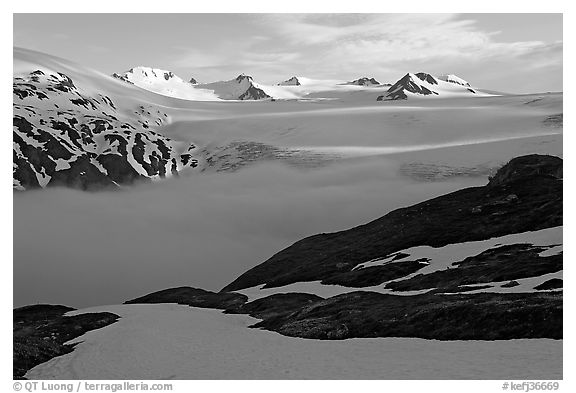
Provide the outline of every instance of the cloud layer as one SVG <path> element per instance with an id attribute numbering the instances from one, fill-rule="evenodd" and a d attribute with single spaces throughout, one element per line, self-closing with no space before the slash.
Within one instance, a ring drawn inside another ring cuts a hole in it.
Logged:
<path id="1" fill-rule="evenodd" d="M 406 72 L 459 73 L 480 87 L 497 89 L 501 86 L 517 92 L 520 88 L 507 87 L 506 78 L 514 78 L 515 74 L 523 73 L 527 79 L 542 78 L 542 73 L 558 74 L 549 77 L 550 90 L 561 86 L 562 41 L 546 42 L 537 40 L 515 41 L 499 41 L 500 31 L 483 31 L 474 20 L 455 14 L 259 14 L 251 16 L 251 22 L 266 33 L 241 42 L 215 44 L 211 61 L 202 61 L 203 55 L 192 52 L 183 55 L 177 61 L 179 65 L 198 63 L 202 67 L 223 71 L 242 70 L 246 72 L 255 71 L 260 79 L 272 82 L 295 74 L 319 78 L 349 78 L 364 75 L 375 76 L 392 83 Z"/>

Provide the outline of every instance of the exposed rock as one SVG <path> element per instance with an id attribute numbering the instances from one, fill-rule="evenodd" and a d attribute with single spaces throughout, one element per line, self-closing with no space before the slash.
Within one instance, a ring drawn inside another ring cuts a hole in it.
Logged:
<path id="1" fill-rule="evenodd" d="M 520 284 L 519 285 L 518 281 L 513 280 L 501 285 L 501 287 L 505 288 L 509 288 L 519 286 Z"/>
<path id="2" fill-rule="evenodd" d="M 258 88 L 251 84 L 244 93 L 239 96 L 238 99 L 241 100 L 256 100 L 270 98 L 272 97 L 265 93 L 262 89 Z"/>
<path id="3" fill-rule="evenodd" d="M 216 293 L 197 288 L 187 287 L 177 287 L 156 292 L 134 299 L 125 302 L 125 304 L 158 303 L 174 303 L 187 305 L 195 307 L 222 309 L 234 309 L 239 307 L 247 301 L 248 297 L 244 295 L 235 293 Z"/>
<path id="4" fill-rule="evenodd" d="M 226 313 L 235 314 L 248 314 L 256 318 L 265 319 L 277 318 L 300 310 L 316 302 L 324 299 L 318 296 L 312 294 L 298 293 L 287 293 L 285 294 L 277 294 L 266 297 L 244 304 L 239 307 L 234 307 L 225 311 Z"/>
<path id="5" fill-rule="evenodd" d="M 427 73 L 421 72 L 415 74 L 418 78 L 429 83 L 433 85 L 437 85 L 438 83 L 438 81 L 431 75 Z"/>
<path id="6" fill-rule="evenodd" d="M 373 78 L 363 77 L 356 80 L 344 83 L 344 85 L 350 85 L 367 86 L 371 86 L 380 85 L 380 83 L 376 80 Z"/>
<path id="7" fill-rule="evenodd" d="M 292 77 L 278 84 L 280 86 L 300 86 L 301 84 L 297 77 L 295 76 Z"/>
<path id="8" fill-rule="evenodd" d="M 563 279 L 554 278 L 549 280 L 548 280 L 541 284 L 535 287 L 536 290 L 546 290 L 559 289 L 563 288 Z"/>
<path id="9" fill-rule="evenodd" d="M 489 186 L 495 186 L 513 182 L 517 180 L 534 179 L 541 177 L 548 177 L 561 180 L 563 176 L 563 170 L 562 159 L 554 156 L 533 154 L 515 158 L 498 170 L 494 176 L 490 178 Z"/>
<path id="10" fill-rule="evenodd" d="M 385 96 L 380 96 L 376 99 L 380 101 L 385 99 L 394 100 L 400 100 L 407 99 L 406 91 L 417 94 L 424 95 L 437 95 L 439 94 L 418 83 L 418 79 L 423 80 L 427 80 L 428 74 L 420 73 L 416 75 L 416 80 L 413 74 L 408 73 L 389 88 Z"/>
<path id="11" fill-rule="evenodd" d="M 322 284 L 331 285 L 338 285 L 361 288 L 362 287 L 374 286 L 388 281 L 400 278 L 417 271 L 428 265 L 426 261 L 405 261 L 403 262 L 389 263 L 379 266 L 373 266 L 335 274 L 322 280 Z M 343 263 L 342 267 L 347 266 Z"/>
<path id="12" fill-rule="evenodd" d="M 358 337 L 414 337 L 441 340 L 500 340 L 524 338 L 562 338 L 562 317 L 563 313 L 562 296 L 557 293 L 501 294 L 491 293 L 471 294 L 430 294 L 410 296 L 385 295 L 372 292 L 353 292 L 323 300 L 319 300 L 295 312 L 270 318 L 257 323 L 254 327 L 274 331 L 289 336 L 313 339 L 342 339 Z"/>

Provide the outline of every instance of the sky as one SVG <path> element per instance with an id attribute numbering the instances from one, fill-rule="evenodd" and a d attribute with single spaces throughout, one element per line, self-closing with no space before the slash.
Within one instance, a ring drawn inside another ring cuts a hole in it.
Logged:
<path id="1" fill-rule="evenodd" d="M 276 83 L 295 75 L 313 78 L 351 80 L 363 76 L 374 77 L 382 83 L 392 83 L 408 72 L 427 72 L 433 74 L 453 73 L 469 81 L 473 86 L 512 93 L 562 91 L 562 61 L 563 53 L 562 14 L 380 14 L 14 14 L 14 45 L 55 55 L 107 73 L 121 72 L 140 65 L 170 70 L 187 80 L 192 77 L 201 82 L 232 79 L 242 72 L 263 83 Z"/>

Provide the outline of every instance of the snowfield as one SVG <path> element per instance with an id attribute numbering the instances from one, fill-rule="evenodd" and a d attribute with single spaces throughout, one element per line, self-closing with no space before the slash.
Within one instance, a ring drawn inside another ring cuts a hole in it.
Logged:
<path id="1" fill-rule="evenodd" d="M 383 338 L 375 339 L 352 339 L 341 341 L 322 341 L 291 338 L 271 332 L 246 328 L 258 320 L 244 315 L 226 315 L 218 311 L 170 304 L 120 305 L 91 308 L 72 312 L 67 315 L 91 312 L 109 311 L 121 317 L 118 322 L 101 329 L 90 332 L 74 340 L 78 345 L 72 353 L 53 359 L 30 370 L 25 377 L 31 379 L 230 379 L 562 379 L 562 341 L 544 339 L 495 341 L 440 341 L 416 339 Z"/>

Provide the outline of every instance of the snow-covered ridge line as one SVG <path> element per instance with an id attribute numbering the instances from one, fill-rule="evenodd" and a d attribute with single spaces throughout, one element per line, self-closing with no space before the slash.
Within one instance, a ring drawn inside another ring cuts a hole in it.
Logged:
<path id="1" fill-rule="evenodd" d="M 408 73 L 391 86 L 385 95 L 379 96 L 377 100 L 404 100 L 409 98 L 422 97 L 442 97 L 465 96 L 488 96 L 490 95 L 470 86 L 470 83 L 455 75 L 449 74 L 436 77 L 424 72 L 417 73 Z"/>
<path id="2" fill-rule="evenodd" d="M 173 73 L 173 72 L 156 68 L 140 66 L 131 69 L 121 74 L 114 73 L 112 76 L 120 80 L 125 82 L 155 93 L 180 99 L 204 101 L 216 101 L 220 99 L 211 91 L 197 88 L 197 81 L 193 78 L 188 82 Z"/>
<path id="3" fill-rule="evenodd" d="M 100 82 L 96 80 L 88 87 L 85 81 L 78 85 L 66 74 L 45 69 L 38 69 L 25 76 L 15 77 L 13 83 L 14 102 L 13 141 L 14 158 L 13 169 L 14 188 L 20 190 L 57 185 L 64 185 L 84 189 L 104 187 L 114 187 L 140 179 L 152 180 L 172 176 L 186 167 L 196 167 L 197 160 L 180 156 L 180 147 L 178 143 L 155 132 L 154 129 L 170 122 L 170 117 L 153 105 L 140 105 L 134 108 L 119 107 L 104 90 L 94 88 Z"/>

